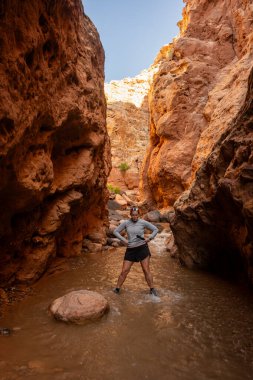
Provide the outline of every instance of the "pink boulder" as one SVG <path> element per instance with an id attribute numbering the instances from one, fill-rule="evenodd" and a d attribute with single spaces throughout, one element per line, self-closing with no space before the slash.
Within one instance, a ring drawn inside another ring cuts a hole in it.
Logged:
<path id="1" fill-rule="evenodd" d="M 65 322 L 69 322 L 77 324 L 82 324 L 88 321 L 96 320 L 102 317 L 109 309 L 109 305 L 107 300 L 103 296 L 98 293 L 92 291 L 84 290 L 79 290 L 77 291 L 73 291 L 53 301 L 49 308 L 49 309 L 53 316 L 57 319 Z"/>

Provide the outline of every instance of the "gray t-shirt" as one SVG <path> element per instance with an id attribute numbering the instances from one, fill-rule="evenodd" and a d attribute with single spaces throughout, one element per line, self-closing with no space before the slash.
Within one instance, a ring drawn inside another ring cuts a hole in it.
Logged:
<path id="1" fill-rule="evenodd" d="M 138 219 L 137 222 L 133 222 L 130 218 L 120 224 L 114 231 L 114 235 L 122 241 L 126 243 L 129 248 L 131 248 L 139 246 L 145 244 L 144 240 L 140 239 L 137 235 L 142 236 L 140 237 L 144 238 L 144 229 L 146 228 L 152 231 L 152 234 L 147 238 L 150 240 L 154 238 L 158 232 L 158 228 L 152 224 L 142 219 Z M 125 238 L 119 233 L 125 229 L 128 237 L 127 241 Z"/>

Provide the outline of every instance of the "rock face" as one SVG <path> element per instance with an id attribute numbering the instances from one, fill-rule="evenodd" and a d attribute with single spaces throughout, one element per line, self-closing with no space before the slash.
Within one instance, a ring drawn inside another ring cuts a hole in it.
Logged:
<path id="1" fill-rule="evenodd" d="M 154 74 L 157 70 L 159 66 L 155 65 L 145 70 L 139 75 L 133 78 L 127 78 L 117 81 L 112 81 L 104 86 L 107 100 L 107 127 L 111 142 L 112 164 L 112 169 L 107 183 L 117 186 L 121 189 L 131 189 L 139 187 L 139 177 L 144 155 L 148 144 L 149 136 L 149 110 L 147 97 Z M 122 173 L 119 169 L 119 165 L 123 163 L 127 163 L 129 167 L 128 171 Z"/>
<path id="2" fill-rule="evenodd" d="M 13 282 L 31 282 L 37 279 L 46 269 L 51 258 L 57 255 L 64 256 L 71 256 L 80 254 L 83 238 L 95 231 L 105 229 L 107 191 L 105 186 L 110 167 L 109 143 L 105 125 L 106 111 L 104 92 L 104 54 L 97 31 L 91 22 L 83 13 L 81 0 L 68 0 L 57 2 L 53 0 L 21 2 L 17 0 L 5 0 L 0 5 L 0 165 L 0 200 L 1 204 L 0 223 L 0 286 L 5 286 Z"/>
<path id="3" fill-rule="evenodd" d="M 109 309 L 109 305 L 107 301 L 103 296 L 98 293 L 92 291 L 82 290 L 77 291 L 73 291 L 69 293 L 64 296 L 59 298 L 52 302 L 50 306 L 50 311 L 55 318 L 64 322 L 69 322 L 77 324 L 82 324 L 88 321 L 96 320 L 102 317 Z"/>
<path id="4" fill-rule="evenodd" d="M 253 284 L 253 68 L 248 81 L 248 92 L 244 104 L 236 117 L 223 133 L 216 143 L 211 153 L 197 172 L 195 182 L 189 191 L 182 195 L 175 204 L 176 215 L 171 226 L 179 250 L 178 255 L 180 261 L 190 267 L 210 268 L 228 275 L 233 275 L 238 272 L 246 272 L 250 283 Z"/>
<path id="5" fill-rule="evenodd" d="M 162 50 L 158 58 L 160 62 L 160 68 L 154 79 L 150 94 L 150 109 L 151 117 L 150 146 L 146 156 L 142 181 L 142 191 L 145 197 L 151 199 L 160 207 L 167 207 L 172 205 L 183 191 L 188 189 L 194 179 L 195 173 L 209 154 L 225 129 L 229 126 L 244 104 L 247 85 L 251 63 L 250 52 L 252 44 L 252 3 L 241 0 L 219 0 L 212 2 L 205 0 L 187 0 L 183 15 L 183 20 L 180 24 L 180 37 Z"/>
<path id="6" fill-rule="evenodd" d="M 205 0 L 187 0 L 181 27 L 181 36 L 167 48 L 167 56 L 163 57 L 159 71 L 154 80 L 150 96 L 151 118 L 151 143 L 146 159 L 143 182 L 143 192 L 161 207 L 166 207 L 174 203 L 176 213 L 171 225 L 179 251 L 177 255 L 182 262 L 190 267 L 211 268 L 230 274 L 234 271 L 246 270 L 249 280 L 253 283 L 253 107 L 252 99 L 253 71 L 253 4 L 242 0 L 219 0 L 212 2 Z"/>

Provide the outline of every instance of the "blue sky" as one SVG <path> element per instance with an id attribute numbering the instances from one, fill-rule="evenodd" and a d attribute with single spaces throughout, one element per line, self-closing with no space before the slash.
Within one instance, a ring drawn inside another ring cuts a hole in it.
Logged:
<path id="1" fill-rule="evenodd" d="M 106 57 L 105 72 L 107 82 L 114 79 L 117 80 L 128 76 L 132 77 L 140 73 L 140 71 L 150 66 L 153 62 L 155 57 L 162 46 L 169 43 L 178 33 L 177 22 L 181 19 L 182 9 L 184 5 L 182 0 L 83 0 L 85 13 L 89 16 L 99 31 L 100 37 L 105 50 Z"/>

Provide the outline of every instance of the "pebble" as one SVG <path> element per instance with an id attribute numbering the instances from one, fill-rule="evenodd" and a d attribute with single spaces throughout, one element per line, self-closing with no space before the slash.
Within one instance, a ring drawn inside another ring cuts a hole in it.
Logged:
<path id="1" fill-rule="evenodd" d="M 0 327 L 0 335 L 7 336 L 11 335 L 12 330 L 9 328 L 4 327 Z"/>

